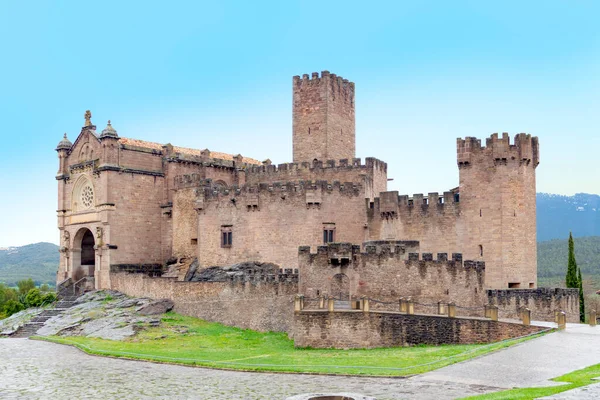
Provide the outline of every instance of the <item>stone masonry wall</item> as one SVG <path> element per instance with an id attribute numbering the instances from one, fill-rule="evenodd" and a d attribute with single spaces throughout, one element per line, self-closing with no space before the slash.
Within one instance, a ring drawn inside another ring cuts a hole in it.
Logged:
<path id="1" fill-rule="evenodd" d="M 366 233 L 365 197 L 363 187 L 354 183 L 320 182 L 292 182 L 281 184 L 236 187 L 217 190 L 205 190 L 204 196 L 198 199 L 201 209 L 198 215 L 199 232 L 198 243 L 198 257 L 201 267 L 229 265 L 245 261 L 259 261 L 275 263 L 284 268 L 298 268 L 298 246 L 305 245 L 317 246 L 323 244 L 323 231 L 325 224 L 335 227 L 335 241 L 352 241 L 359 244 L 364 240 Z M 223 227 L 232 230 L 233 242 L 230 248 L 221 246 L 221 231 Z"/>
<path id="2" fill-rule="evenodd" d="M 352 182 L 361 184 L 365 189 L 365 196 L 372 200 L 381 192 L 387 190 L 387 163 L 374 158 L 366 158 L 363 165 L 360 158 L 354 159 L 318 161 L 297 163 L 290 163 L 275 165 L 251 166 L 246 171 L 246 183 L 252 185 L 263 183 L 272 184 L 276 182 L 307 181 L 329 181 Z"/>
<path id="3" fill-rule="evenodd" d="M 293 315 L 294 297 L 297 292 L 297 275 L 276 276 L 269 281 L 265 278 L 257 277 L 261 280 L 222 282 L 180 282 L 173 278 L 152 278 L 145 275 L 121 272 L 111 274 L 112 289 L 119 291 L 131 296 L 142 297 L 148 297 L 156 299 L 165 298 L 172 299 L 175 305 L 174 311 L 186 315 L 241 328 L 262 331 L 274 331 L 287 332 L 291 331 Z"/>
<path id="4" fill-rule="evenodd" d="M 300 293 L 309 298 L 327 294 L 338 298 L 351 296 L 355 298 L 365 296 L 378 301 L 393 303 L 388 307 L 372 300 L 372 309 L 384 308 L 397 310 L 399 297 L 411 297 L 416 302 L 432 306 L 415 305 L 416 312 L 436 313 L 436 306 L 438 301 L 448 302 L 453 301 L 459 307 L 482 307 L 474 315 L 482 315 L 485 296 L 484 286 L 485 264 L 481 262 L 463 261 L 460 254 L 451 254 L 450 260 L 446 253 L 437 254 L 435 258 L 431 253 L 417 254 L 419 242 L 401 241 L 365 242 L 365 252 L 360 253 L 360 246 L 343 243 L 337 243 L 319 247 L 316 253 L 311 254 L 308 248 L 300 248 L 299 253 L 300 285 Z M 458 314 L 472 315 L 461 309 Z"/>
<path id="5" fill-rule="evenodd" d="M 301 311 L 294 314 L 293 336 L 296 347 L 327 348 L 362 348 L 393 347 L 422 344 L 438 345 L 443 344 L 467 344 L 495 342 L 538 332 L 545 328 L 474 318 L 450 318 L 443 316 L 410 315 L 386 312 L 338 311 L 334 312 L 320 311 Z"/>
<path id="6" fill-rule="evenodd" d="M 381 192 L 371 205 L 368 211 L 369 240 L 415 240 L 420 242 L 420 252 L 443 253 L 462 252 L 462 245 L 458 240 L 458 233 L 463 225 L 460 219 L 461 209 L 461 203 L 455 201 L 454 192 L 445 192 L 440 196 L 437 192 L 429 193 L 426 197 L 422 194 L 414 194 L 411 199 L 406 195 L 398 195 L 397 191 Z M 482 257 L 475 257 L 469 259 L 484 261 Z"/>
<path id="7" fill-rule="evenodd" d="M 579 295 L 577 289 L 548 288 L 538 288 L 535 289 L 487 290 L 487 297 L 489 304 L 496 304 L 499 308 L 499 318 L 519 319 L 519 309 L 523 307 L 531 309 L 531 320 L 554 321 L 554 315 L 555 311 L 562 311 L 566 313 L 567 322 L 579 323 Z"/>

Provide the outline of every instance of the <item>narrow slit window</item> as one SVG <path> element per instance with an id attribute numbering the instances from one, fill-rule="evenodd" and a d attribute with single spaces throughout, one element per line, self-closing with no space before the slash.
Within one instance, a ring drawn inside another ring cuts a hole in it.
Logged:
<path id="1" fill-rule="evenodd" d="M 226 248 L 230 248 L 232 245 L 232 227 L 230 226 L 222 226 L 221 229 L 221 247 Z"/>

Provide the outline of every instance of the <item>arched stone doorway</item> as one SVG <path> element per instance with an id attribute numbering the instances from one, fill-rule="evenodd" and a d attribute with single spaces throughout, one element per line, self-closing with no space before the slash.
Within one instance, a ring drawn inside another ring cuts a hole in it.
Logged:
<path id="1" fill-rule="evenodd" d="M 73 246 L 73 261 L 72 280 L 76 282 L 87 276 L 94 277 L 95 271 L 95 261 L 96 259 L 94 245 L 95 247 L 95 239 L 92 231 L 86 228 L 81 228 L 75 236 Z"/>
<path id="2" fill-rule="evenodd" d="M 344 300 L 342 301 L 350 300 L 350 281 L 348 276 L 342 273 L 338 273 L 332 277 L 331 286 L 331 295 L 335 298 L 339 300 Z"/>

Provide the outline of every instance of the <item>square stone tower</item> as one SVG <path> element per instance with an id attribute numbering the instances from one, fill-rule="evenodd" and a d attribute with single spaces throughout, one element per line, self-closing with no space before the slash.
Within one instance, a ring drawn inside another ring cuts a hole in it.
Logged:
<path id="1" fill-rule="evenodd" d="M 311 77 L 307 74 L 293 77 L 293 162 L 311 162 L 315 159 L 322 160 L 330 160 L 351 159 L 355 157 L 355 87 L 354 83 L 323 70 L 320 77 L 317 72 L 313 72 Z"/>

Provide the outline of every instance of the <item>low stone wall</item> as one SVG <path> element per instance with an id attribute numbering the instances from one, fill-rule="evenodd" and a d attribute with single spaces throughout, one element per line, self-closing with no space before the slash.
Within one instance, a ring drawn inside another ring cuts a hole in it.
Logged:
<path id="1" fill-rule="evenodd" d="M 474 318 L 449 318 L 444 316 L 410 315 L 386 312 L 338 311 L 334 312 L 320 311 L 301 311 L 294 314 L 293 336 L 296 347 L 331 348 L 361 348 L 392 347 L 421 344 L 439 345 L 444 344 L 467 344 L 497 342 L 506 339 L 518 337 L 541 331 L 546 328 Z"/>
<path id="2" fill-rule="evenodd" d="M 292 326 L 293 314 L 293 300 L 298 289 L 296 280 L 290 279 L 267 282 L 260 281 L 204 282 L 181 282 L 174 278 L 149 277 L 143 274 L 135 274 L 123 272 L 111 273 L 111 288 L 131 296 L 170 299 L 175 303 L 174 311 L 182 314 L 228 325 L 261 331 L 282 331 L 289 332 Z"/>
<path id="3" fill-rule="evenodd" d="M 488 290 L 487 295 L 488 303 L 497 305 L 499 309 L 499 318 L 519 319 L 519 309 L 525 307 L 531 309 L 531 320 L 554 321 L 554 315 L 555 311 L 562 311 L 566 313 L 567 318 L 567 322 L 579 322 L 579 294 L 578 289 L 552 288 L 538 288 L 536 289 L 514 289 Z"/>

